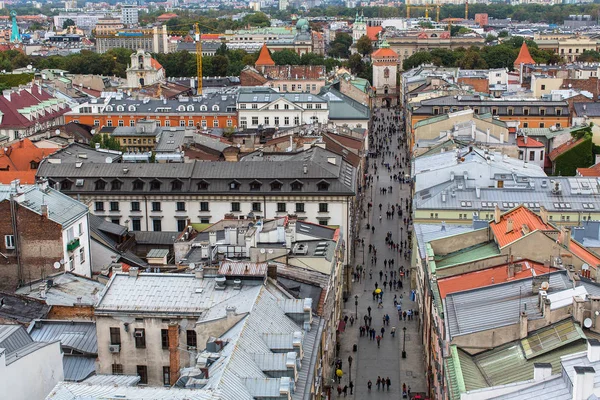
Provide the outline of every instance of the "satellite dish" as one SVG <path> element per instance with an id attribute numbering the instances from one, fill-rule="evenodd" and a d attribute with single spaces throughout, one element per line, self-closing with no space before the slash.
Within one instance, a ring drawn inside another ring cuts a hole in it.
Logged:
<path id="1" fill-rule="evenodd" d="M 60 133 L 60 129 L 56 129 L 55 132 L 56 135 L 59 135 Z"/>
<path id="2" fill-rule="evenodd" d="M 60 262 L 57 261 L 56 263 L 55 261 L 53 265 L 54 269 L 60 269 L 61 265 Z"/>
<path id="3" fill-rule="evenodd" d="M 93 135 L 97 132 L 96 131 L 95 129 L 92 129 L 90 133 Z"/>
<path id="4" fill-rule="evenodd" d="M 194 269 L 196 267 L 195 263 L 190 263 L 189 266 L 190 269 Z"/>
<path id="5" fill-rule="evenodd" d="M 595 311 L 595 315 L 598 316 L 600 315 L 600 311 Z"/>
<path id="6" fill-rule="evenodd" d="M 109 156 L 107 156 L 105 160 L 105 163 L 109 164 L 112 163 L 112 158 Z"/>
<path id="7" fill-rule="evenodd" d="M 545 291 L 548 290 L 549 286 L 549 283 L 547 282 L 542 282 L 541 287 L 541 289 Z"/>
<path id="8" fill-rule="evenodd" d="M 583 323 L 584 327 L 589 329 L 590 328 L 592 327 L 592 319 L 590 318 L 585 318 L 585 319 Z"/>
<path id="9" fill-rule="evenodd" d="M 263 248 L 261 248 L 260 251 L 261 254 L 265 254 L 265 249 Z"/>
<path id="10" fill-rule="evenodd" d="M 63 259 L 61 259 L 60 262 L 60 264 L 65 264 L 65 260 Z"/>
<path id="11" fill-rule="evenodd" d="M 33 67 L 30 63 L 28 66 L 27 64 L 27 69 L 29 70 L 33 69 Z"/>
<path id="12" fill-rule="evenodd" d="M 274 250 L 273 252 L 273 249 L 269 249 L 268 252 L 269 254 L 273 254 Z"/>
<path id="13" fill-rule="evenodd" d="M 589 269 L 589 265 L 586 263 L 585 262 L 582 266 L 582 270 L 587 270 Z"/>

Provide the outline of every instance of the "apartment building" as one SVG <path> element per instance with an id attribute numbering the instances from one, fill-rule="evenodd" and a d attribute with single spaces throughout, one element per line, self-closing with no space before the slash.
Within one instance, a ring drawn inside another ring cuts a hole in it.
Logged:
<path id="1" fill-rule="evenodd" d="M 167 28 L 164 24 L 162 27 L 155 26 L 151 28 L 126 29 L 115 31 L 108 31 L 102 34 L 96 34 L 96 52 L 103 53 L 115 48 L 126 48 L 134 51 L 141 50 L 153 53 L 170 53 L 169 41 L 169 37 L 167 33 Z"/>

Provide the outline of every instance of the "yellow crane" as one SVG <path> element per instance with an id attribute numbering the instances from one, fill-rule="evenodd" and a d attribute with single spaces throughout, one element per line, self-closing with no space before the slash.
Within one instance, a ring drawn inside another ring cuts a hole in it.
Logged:
<path id="1" fill-rule="evenodd" d="M 197 72 L 197 77 L 198 81 L 197 88 L 197 94 L 200 95 L 202 94 L 202 88 L 203 84 L 202 79 L 202 49 L 201 36 L 198 23 L 195 23 L 195 30 L 196 50 Z"/>

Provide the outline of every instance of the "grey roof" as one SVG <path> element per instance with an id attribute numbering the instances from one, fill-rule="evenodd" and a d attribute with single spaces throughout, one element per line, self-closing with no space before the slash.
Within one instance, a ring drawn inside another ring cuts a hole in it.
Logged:
<path id="1" fill-rule="evenodd" d="M 82 217 L 88 214 L 89 210 L 84 204 L 56 190 L 49 188 L 44 190 L 34 185 L 22 186 L 23 193 L 15 198 L 19 205 L 24 207 L 40 215 L 42 203 L 48 205 L 48 218 L 53 221 L 59 224 L 64 228 L 67 227 Z M 15 189 L 8 185 L 0 185 L 0 201 L 9 199 L 11 194 L 15 194 Z M 65 164 L 61 166 L 71 165 L 75 168 L 75 164 Z"/>
<path id="2" fill-rule="evenodd" d="M 182 183 L 181 193 L 249 193 L 279 195 L 292 192 L 291 183 L 298 180 L 303 184 L 301 193 L 337 194 L 350 195 L 355 192 L 356 170 L 339 155 L 316 146 L 305 151 L 286 156 L 286 161 L 274 162 L 264 158 L 244 159 L 238 162 L 206 162 L 196 161 L 190 163 L 152 164 L 84 164 L 78 167 L 72 164 L 54 164 L 42 163 L 36 175 L 57 182 L 68 179 L 74 183 L 79 179 L 81 185 L 72 184 L 70 190 L 64 192 L 72 195 L 88 193 L 99 194 L 95 187 L 95 182 L 100 179 L 111 183 L 115 178 L 123 182 L 121 193 L 142 193 L 150 190 L 149 182 L 158 180 L 161 189 L 152 192 L 173 194 L 172 183 L 178 181 Z M 133 191 L 133 183 L 136 179 L 144 182 L 144 189 L 140 191 Z M 270 183 L 278 179 L 283 185 L 282 190 L 272 191 Z M 322 181 L 327 182 L 330 186 L 326 192 L 318 191 L 317 184 Z M 262 185 L 259 190 L 250 190 L 250 183 L 256 180 L 260 181 Z M 201 181 L 208 183 L 208 190 L 199 190 L 198 185 Z M 234 180 L 240 184 L 239 190 L 231 190 L 230 185 Z"/>
<path id="3" fill-rule="evenodd" d="M 102 149 L 97 150 L 89 146 L 74 142 L 69 144 L 66 148 L 60 149 L 53 154 L 47 157 L 48 162 L 73 163 L 77 162 L 90 163 L 106 163 L 107 159 L 110 159 L 112 163 L 119 162 L 121 158 L 122 153 L 118 151 Z"/>
<path id="4" fill-rule="evenodd" d="M 174 152 L 179 150 L 183 145 L 185 138 L 185 128 L 177 127 L 172 127 L 170 128 L 164 128 L 160 134 L 160 138 L 157 143 L 155 149 L 156 152 Z"/>
<path id="5" fill-rule="evenodd" d="M 217 400 L 217 397 L 207 392 L 202 390 L 139 386 L 123 386 L 110 384 L 100 385 L 90 385 L 85 382 L 78 383 L 68 382 L 59 382 L 46 397 L 46 400 L 89 400 L 108 399 L 125 398 L 129 400 Z"/>
<path id="6" fill-rule="evenodd" d="M 158 232 L 150 231 L 141 231 L 135 232 L 136 242 L 140 245 L 173 245 L 173 244 L 180 233 L 178 232 L 162 231 Z"/>
<path id="7" fill-rule="evenodd" d="M 600 116 L 600 103 L 590 102 L 585 102 L 581 103 L 576 101 L 573 106 L 576 116 L 581 117 L 585 116 L 594 118 Z"/>
<path id="8" fill-rule="evenodd" d="M 207 135 L 200 133 L 194 135 L 194 142 L 199 145 L 204 147 L 222 152 L 226 148 L 231 146 L 231 143 L 225 143 L 218 138 L 213 136 Z"/>
<path id="9" fill-rule="evenodd" d="M 316 224 L 309 223 L 298 220 L 296 223 L 296 232 L 299 234 L 306 235 L 318 238 L 329 239 L 333 239 L 335 235 L 336 230 L 329 227 Z"/>
<path id="10" fill-rule="evenodd" d="M 29 334 L 34 341 L 45 342 L 60 340 L 62 348 L 69 348 L 85 354 L 94 355 L 98 354 L 98 348 L 95 322 L 89 321 L 72 321 L 50 320 L 39 320 L 29 326 Z"/>
<path id="11" fill-rule="evenodd" d="M 140 380 L 140 377 L 136 375 L 109 375 L 100 374 L 89 377 L 85 381 L 85 383 L 91 385 L 106 385 L 129 386 L 133 386 L 137 385 Z"/>
<path id="12" fill-rule="evenodd" d="M 243 87 L 239 89 L 237 103 L 260 103 L 267 104 L 273 102 L 278 99 L 283 98 L 293 103 L 325 103 L 328 101 L 322 96 L 309 93 L 299 93 L 277 92 L 271 88 L 263 87 Z"/>
<path id="13" fill-rule="evenodd" d="M 44 302 L 19 295 L 0 292 L 0 299 L 3 303 L 3 307 L 0 307 L 0 320 L 11 320 L 23 324 L 27 324 L 35 319 L 45 318 L 51 308 Z"/>
<path id="14" fill-rule="evenodd" d="M 50 276 L 44 281 L 52 280 L 52 285 L 47 289 L 45 298 L 41 298 L 38 288 L 41 281 L 37 281 L 31 285 L 27 285 L 20 288 L 16 291 L 17 294 L 29 297 L 28 298 L 42 301 L 51 306 L 55 305 L 60 306 L 72 306 L 76 304 L 93 305 L 97 300 L 97 296 L 104 289 L 104 284 L 94 280 L 68 272 Z M 44 317 L 36 317 L 38 319 Z"/>
<path id="15" fill-rule="evenodd" d="M 117 137 L 129 136 L 148 137 L 156 137 L 159 132 L 159 129 L 151 130 L 142 130 L 137 127 L 125 126 L 118 126 L 120 127 L 115 127 L 110 136 Z"/>
<path id="16" fill-rule="evenodd" d="M 472 231 L 475 229 L 472 225 L 468 226 L 449 224 L 414 224 L 414 230 L 421 259 L 426 259 L 426 244 L 434 240 L 440 239 L 445 237 L 457 235 Z"/>
<path id="17" fill-rule="evenodd" d="M 145 115 L 152 114 L 159 114 L 178 113 L 185 112 L 186 115 L 195 114 L 230 114 L 235 113 L 236 107 L 236 94 L 207 93 L 201 96 L 189 98 L 173 99 L 139 99 L 121 94 L 121 97 L 111 97 L 104 109 L 103 113 L 108 115 L 137 114 Z M 218 106 L 218 111 L 212 111 L 214 106 Z M 119 106 L 123 106 L 124 110 L 119 112 Z M 206 110 L 201 110 L 202 106 L 206 106 Z"/>
<path id="18" fill-rule="evenodd" d="M 114 262 L 124 261 L 130 265 L 144 268 L 148 264 L 136 255 L 130 250 L 122 251 L 119 247 L 118 242 L 111 235 L 120 236 L 128 234 L 127 228 L 117 224 L 107 221 L 100 217 L 90 214 L 89 218 L 90 236 L 93 241 L 111 249 L 116 253 L 118 253 L 118 257 Z"/>
<path id="19" fill-rule="evenodd" d="M 28 335 L 23 326 L 19 325 L 0 325 L 0 349 L 5 349 L 6 353 L 9 354 L 14 352 L 21 348 L 26 346 L 33 342 L 32 338 Z"/>
<path id="20" fill-rule="evenodd" d="M 543 206 L 551 212 L 578 212 L 589 213 L 600 209 L 600 194 L 596 178 L 584 177 L 531 177 L 524 179 L 516 179 L 511 175 L 497 176 L 497 180 L 504 180 L 504 188 L 480 188 L 479 198 L 475 188 L 459 189 L 462 178 L 458 177 L 453 183 L 449 181 L 416 193 L 413 202 L 416 209 L 427 210 L 443 210 L 447 209 L 467 211 L 493 212 L 495 202 L 501 210 L 509 210 L 520 204 L 524 204 L 530 208 L 536 210 Z M 553 192 L 553 185 L 551 180 L 560 184 L 560 193 Z"/>
<path id="21" fill-rule="evenodd" d="M 323 88 L 320 94 L 323 97 L 328 100 L 329 114 L 328 119 L 333 120 L 364 120 L 368 121 L 370 118 L 370 111 L 368 107 L 345 95 L 330 86 L 329 88 Z"/>
<path id="22" fill-rule="evenodd" d="M 63 356 L 63 363 L 64 377 L 65 381 L 78 382 L 82 381 L 89 377 L 95 373 L 95 358 L 82 356 Z"/>
<path id="23" fill-rule="evenodd" d="M 115 224 L 92 214 L 89 216 L 89 220 L 90 228 L 109 234 L 120 236 L 125 234 L 128 232 L 127 228 L 117 224 Z"/>
<path id="24" fill-rule="evenodd" d="M 447 321 L 450 338 L 482 331 L 494 329 L 519 322 L 520 312 L 525 311 L 529 319 L 534 319 L 542 316 L 538 306 L 538 294 L 532 294 L 532 278 L 517 280 L 481 288 L 448 294 L 444 301 L 444 314 Z M 549 280 L 549 295 L 572 287 L 565 270 L 548 274 Z"/>

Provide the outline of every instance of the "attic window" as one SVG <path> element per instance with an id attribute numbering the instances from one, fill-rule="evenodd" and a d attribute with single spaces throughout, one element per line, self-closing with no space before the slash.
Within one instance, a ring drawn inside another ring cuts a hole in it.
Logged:
<path id="1" fill-rule="evenodd" d="M 278 181 L 274 181 L 270 184 L 272 192 L 273 191 L 280 191 L 282 188 L 282 183 Z"/>
<path id="2" fill-rule="evenodd" d="M 122 184 L 122 182 L 118 180 L 113 180 L 111 183 L 111 190 L 121 190 Z"/>
<path id="3" fill-rule="evenodd" d="M 207 190 L 209 186 L 209 184 L 205 181 L 201 181 L 197 183 L 198 190 Z"/>
<path id="4" fill-rule="evenodd" d="M 295 180 L 297 181 L 292 182 L 291 185 L 291 190 L 294 191 L 301 191 L 303 186 L 302 182 Z"/>
<path id="5" fill-rule="evenodd" d="M 175 180 L 171 182 L 171 190 L 174 191 L 181 191 L 183 186 L 183 183 L 179 180 Z"/>
<path id="6" fill-rule="evenodd" d="M 187 111 L 191 111 L 190 112 L 194 111 L 194 106 L 192 105 L 188 105 L 187 107 Z"/>
<path id="7" fill-rule="evenodd" d="M 38 168 L 39 167 L 39 163 L 35 161 L 31 161 L 30 164 L 30 169 L 32 169 L 33 170 Z"/>
<path id="8" fill-rule="evenodd" d="M 318 183 L 317 186 L 318 191 L 328 191 L 330 185 L 329 183 L 325 181 L 322 181 Z"/>
<path id="9" fill-rule="evenodd" d="M 201 105 L 200 107 L 200 111 L 207 111 L 207 106 L 205 105 Z"/>
<path id="10" fill-rule="evenodd" d="M 72 182 L 69 180 L 62 180 L 60 184 L 60 189 L 63 190 L 70 190 L 72 186 Z"/>
<path id="11" fill-rule="evenodd" d="M 161 186 L 161 182 L 157 180 L 154 180 L 150 182 L 150 190 L 152 191 L 156 191 L 160 190 Z"/>
<path id="12" fill-rule="evenodd" d="M 235 181 L 231 181 L 229 184 L 229 189 L 232 190 L 239 190 L 240 186 L 241 186 L 239 182 Z"/>
<path id="13" fill-rule="evenodd" d="M 103 180 L 97 180 L 95 183 L 95 190 L 105 190 L 106 186 L 106 182 Z"/>
<path id="14" fill-rule="evenodd" d="M 255 191 L 257 191 L 261 189 L 262 184 L 258 181 L 255 180 L 250 183 L 250 190 Z"/>
<path id="15" fill-rule="evenodd" d="M 140 180 L 135 180 L 133 183 L 133 190 L 136 191 L 140 191 L 144 189 L 144 182 Z"/>
<path id="16" fill-rule="evenodd" d="M 124 111 L 124 107 L 122 105 L 118 105 L 120 106 L 117 106 L 117 111 Z"/>

